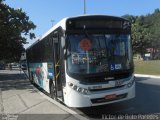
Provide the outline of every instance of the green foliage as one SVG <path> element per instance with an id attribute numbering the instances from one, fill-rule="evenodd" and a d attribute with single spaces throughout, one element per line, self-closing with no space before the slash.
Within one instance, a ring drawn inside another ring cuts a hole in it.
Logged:
<path id="1" fill-rule="evenodd" d="M 154 13 L 150 16 L 148 17 L 152 17 L 148 20 L 151 20 L 149 21 L 153 23 L 153 24 L 150 28 L 151 36 L 150 36 L 152 40 L 152 47 L 156 49 L 160 49 L 160 10 L 158 9 L 156 9 Z"/>
<path id="2" fill-rule="evenodd" d="M 153 14 L 149 14 L 145 16 L 138 16 L 126 15 L 122 17 L 126 18 L 131 21 L 132 25 L 132 33 L 133 49 L 134 53 L 138 53 L 142 55 L 143 56 L 146 51 L 147 48 L 151 48 L 155 50 L 153 51 L 157 51 L 160 50 L 160 10 L 158 9 L 157 8 Z"/>
<path id="3" fill-rule="evenodd" d="M 140 53 L 142 56 L 145 52 L 147 47 L 148 48 L 150 44 L 150 39 L 148 39 L 150 35 L 150 33 L 148 27 L 149 26 L 146 22 L 145 24 L 144 16 L 141 16 L 136 19 L 134 24 L 132 24 L 132 31 L 133 47 L 134 53 Z"/>
<path id="4" fill-rule="evenodd" d="M 23 9 L 15 9 L 10 7 L 3 2 L 5 0 L 0 0 L 0 60 L 1 60 L 18 61 L 20 57 L 22 51 L 24 50 L 23 45 L 24 44 L 26 43 L 27 37 L 28 35 L 31 39 L 35 37 L 34 33 L 30 32 L 30 30 L 35 28 L 36 27 L 33 22 L 29 20 L 29 18 L 26 14 L 26 13 L 21 10 Z"/>

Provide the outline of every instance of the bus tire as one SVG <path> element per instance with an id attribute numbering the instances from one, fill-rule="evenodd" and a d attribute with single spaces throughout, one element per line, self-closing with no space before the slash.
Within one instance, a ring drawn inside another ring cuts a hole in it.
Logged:
<path id="1" fill-rule="evenodd" d="M 50 95 L 52 99 L 56 99 L 56 91 L 54 83 L 52 82 L 53 83 L 49 83 L 51 84 L 50 87 Z"/>

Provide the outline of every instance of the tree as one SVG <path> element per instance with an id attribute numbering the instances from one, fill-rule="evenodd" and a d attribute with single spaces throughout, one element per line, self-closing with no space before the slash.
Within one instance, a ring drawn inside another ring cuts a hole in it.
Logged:
<path id="1" fill-rule="evenodd" d="M 36 28 L 36 27 L 33 22 L 29 20 L 29 16 L 27 16 L 25 12 L 22 11 L 22 9 L 15 9 L 10 7 L 4 3 L 4 0 L 0 0 L 0 60 L 18 61 L 20 57 L 21 53 L 24 49 L 23 46 L 23 44 L 26 44 L 27 36 L 31 37 L 29 38 L 31 39 L 35 37 L 34 33 L 30 32 L 31 30 Z"/>
<path id="2" fill-rule="evenodd" d="M 150 38 L 152 42 L 151 41 L 151 46 L 153 49 L 153 58 L 156 59 L 156 55 L 159 50 L 160 52 L 160 10 L 158 9 L 156 9 L 154 13 L 148 16 L 147 17 L 148 21 L 153 24 L 152 25 L 151 27 L 150 25 L 150 34 L 151 32 Z"/>
<path id="3" fill-rule="evenodd" d="M 133 52 L 136 53 L 140 53 L 143 57 L 143 55 L 145 52 L 145 51 L 149 44 L 149 41 L 147 41 L 148 33 L 149 35 L 147 27 L 145 23 L 145 18 L 144 16 L 140 16 L 139 18 L 139 16 L 125 15 L 126 16 L 122 16 L 127 19 L 132 23 L 131 36 L 132 40 Z"/>
<path id="4" fill-rule="evenodd" d="M 150 33 L 149 28 L 150 24 L 145 21 L 145 17 L 143 16 L 141 16 L 136 19 L 134 24 L 132 24 L 132 33 L 133 47 L 134 53 L 140 53 L 142 57 L 143 57 L 146 51 L 146 49 L 150 47 L 151 42 L 150 37 Z"/>
<path id="5" fill-rule="evenodd" d="M 160 46 L 160 41 L 158 39 L 160 38 L 159 34 L 160 26 L 160 16 L 157 16 L 158 12 L 159 14 L 159 10 L 155 10 L 155 13 L 151 14 L 149 14 L 145 16 L 139 16 L 125 15 L 124 17 L 131 21 L 132 25 L 132 37 L 131 35 L 134 54 L 135 53 L 141 54 L 142 58 L 146 52 L 148 48 L 155 49 L 157 50 L 158 46 Z M 157 14 L 155 15 L 153 14 Z"/>
<path id="6" fill-rule="evenodd" d="M 128 14 L 123 16 L 122 17 L 128 20 L 133 24 L 135 23 L 137 16 L 129 15 Z"/>

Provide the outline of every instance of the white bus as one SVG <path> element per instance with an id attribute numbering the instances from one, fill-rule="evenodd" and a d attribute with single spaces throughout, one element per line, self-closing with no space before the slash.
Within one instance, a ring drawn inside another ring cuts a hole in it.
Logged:
<path id="1" fill-rule="evenodd" d="M 70 107 L 85 107 L 102 105 L 127 100 L 135 97 L 135 84 L 133 72 L 134 72 L 134 68 L 132 56 L 131 35 L 131 26 L 129 21 L 125 19 L 119 17 L 100 15 L 88 15 L 84 16 L 70 17 L 62 20 L 54 26 L 35 43 L 26 49 L 27 55 L 28 71 L 30 80 L 42 88 L 47 92 L 50 93 L 51 97 L 62 102 Z"/>

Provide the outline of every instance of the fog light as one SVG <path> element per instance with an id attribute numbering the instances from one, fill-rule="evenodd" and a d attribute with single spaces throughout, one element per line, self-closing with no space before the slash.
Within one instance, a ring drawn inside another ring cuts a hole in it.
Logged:
<path id="1" fill-rule="evenodd" d="M 77 90 L 77 86 L 75 84 L 73 87 L 74 90 Z"/>
<path id="2" fill-rule="evenodd" d="M 71 88 L 73 85 L 73 83 L 68 83 L 68 84 Z"/>
<path id="3" fill-rule="evenodd" d="M 126 85 L 129 87 L 131 87 L 133 85 L 130 83 Z"/>
<path id="4" fill-rule="evenodd" d="M 89 90 L 85 88 L 82 88 L 78 86 L 73 84 L 73 83 L 68 82 L 68 86 L 70 87 L 74 90 L 80 93 L 85 94 L 89 94 Z"/>
<path id="5" fill-rule="evenodd" d="M 82 88 L 77 88 L 77 91 L 80 92 L 82 91 Z"/>
<path id="6" fill-rule="evenodd" d="M 82 92 L 85 94 L 88 94 L 89 91 L 86 89 L 85 88 Z"/>
<path id="7" fill-rule="evenodd" d="M 127 84 L 127 87 L 131 87 L 134 83 L 134 80 L 133 80 Z"/>

